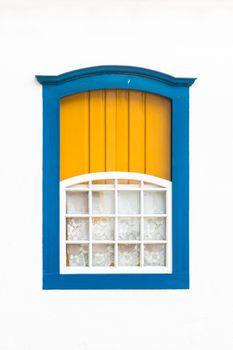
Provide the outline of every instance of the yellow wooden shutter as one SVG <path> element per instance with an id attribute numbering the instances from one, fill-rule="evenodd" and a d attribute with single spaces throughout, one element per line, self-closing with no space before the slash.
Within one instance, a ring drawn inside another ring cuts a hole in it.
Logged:
<path id="1" fill-rule="evenodd" d="M 63 180 L 75 176 L 92 172 L 118 171 L 135 172 L 143 173 L 171 180 L 171 103 L 169 99 L 153 94 L 144 92 L 113 89 L 114 90 L 99 90 L 79 93 L 62 99 L 60 105 L 60 179 Z"/>

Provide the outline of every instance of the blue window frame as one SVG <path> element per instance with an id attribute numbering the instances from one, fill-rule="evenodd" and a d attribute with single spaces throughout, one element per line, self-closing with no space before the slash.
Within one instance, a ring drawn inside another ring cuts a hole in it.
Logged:
<path id="1" fill-rule="evenodd" d="M 36 76 L 37 80 L 43 85 L 43 289 L 185 289 L 189 288 L 189 88 L 194 82 L 195 78 L 177 78 L 158 72 L 142 68 L 122 66 L 101 66 L 82 69 L 55 76 Z M 60 98 L 77 93 L 97 89 L 122 89 L 139 90 L 156 94 L 169 98 L 172 102 L 172 230 L 172 263 L 173 269 L 171 274 L 59 274 L 59 184 L 60 142 L 59 136 Z"/>

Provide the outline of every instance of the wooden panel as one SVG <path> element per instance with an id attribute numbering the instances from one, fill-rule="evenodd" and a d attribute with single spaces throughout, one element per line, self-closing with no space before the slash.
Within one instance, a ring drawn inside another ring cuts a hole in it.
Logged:
<path id="1" fill-rule="evenodd" d="M 135 91 L 130 91 L 129 94 L 129 171 L 134 172 L 145 173 L 145 114 L 144 93 Z"/>
<path id="2" fill-rule="evenodd" d="M 105 126 L 105 90 L 98 90 L 96 91 L 91 91 L 90 94 L 90 173 L 99 172 L 105 171 L 106 167 L 106 158 L 105 147 L 106 143 Z M 105 183 L 102 181 L 96 181 L 96 183 Z"/>
<path id="3" fill-rule="evenodd" d="M 147 94 L 146 99 L 146 173 L 170 180 L 171 178 L 171 104 L 169 100 L 157 95 Z"/>
<path id="4" fill-rule="evenodd" d="M 106 171 L 116 171 L 116 90 L 107 90 L 106 93 Z"/>
<path id="5" fill-rule="evenodd" d="M 129 142 L 128 137 L 129 133 L 128 124 L 128 91 L 126 90 L 117 90 L 117 111 L 116 134 L 116 141 L 117 145 L 116 160 L 116 170 L 119 171 L 128 171 L 129 161 L 128 154 L 129 156 Z"/>
<path id="6" fill-rule="evenodd" d="M 89 93 L 85 92 L 62 99 L 60 105 L 60 179 L 62 180 L 74 176 L 90 172 L 89 171 Z"/>
<path id="7" fill-rule="evenodd" d="M 167 179 L 171 179 L 171 105 L 169 100 L 156 95 L 137 91 L 119 90 L 99 90 L 88 93 L 82 93 L 62 99 L 60 114 L 61 140 L 60 153 L 60 168 L 61 180 L 70 177 L 91 172 L 116 171 L 127 171 L 145 173 Z"/>

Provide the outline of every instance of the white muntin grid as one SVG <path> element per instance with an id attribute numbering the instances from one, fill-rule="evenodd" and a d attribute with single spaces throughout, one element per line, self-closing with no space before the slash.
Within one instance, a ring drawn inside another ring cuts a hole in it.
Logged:
<path id="1" fill-rule="evenodd" d="M 160 178 L 144 174 L 125 172 L 105 172 L 101 173 L 94 173 L 82 175 L 64 180 L 60 182 L 60 274 L 110 273 L 172 273 L 172 236 L 171 223 L 172 217 L 171 182 Z M 88 233 L 88 239 L 82 240 L 75 239 L 67 240 L 67 220 L 72 218 L 86 218 L 89 224 Z M 145 239 L 144 234 L 144 220 L 148 218 L 165 218 L 165 239 L 149 240 Z M 139 218 L 140 231 L 139 239 L 128 240 L 123 240 L 119 238 L 119 218 Z M 144 195 L 149 192 L 161 192 L 165 193 L 165 213 L 144 213 Z M 93 193 L 98 192 L 105 193 L 109 191 L 114 194 L 114 211 L 111 213 L 93 213 Z M 93 239 L 93 220 L 96 218 L 100 219 L 108 218 L 113 220 L 114 224 L 114 235 L 113 239 Z M 140 206 L 138 213 L 130 213 L 123 214 L 119 212 L 119 193 L 130 193 L 130 191 L 137 192 L 138 194 Z M 67 213 L 67 194 L 74 193 L 86 193 L 88 200 L 87 213 Z M 93 266 L 93 247 L 99 247 L 106 245 L 112 245 L 114 258 L 112 266 Z M 160 266 L 145 266 L 144 255 L 145 251 L 145 247 L 155 247 L 163 244 L 165 251 L 164 265 Z M 136 245 L 139 247 L 139 262 L 137 266 L 119 266 L 119 247 L 132 247 Z M 69 266 L 68 252 L 70 247 L 84 245 L 88 250 L 86 266 Z M 111 183 L 105 180 L 112 180 Z M 121 180 L 126 180 L 123 184 Z M 101 183 L 95 183 L 101 180 Z"/>

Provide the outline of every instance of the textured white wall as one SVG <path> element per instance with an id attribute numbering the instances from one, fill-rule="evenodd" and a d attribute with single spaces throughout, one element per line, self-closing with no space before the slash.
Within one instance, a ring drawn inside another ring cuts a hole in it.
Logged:
<path id="1" fill-rule="evenodd" d="M 233 109 L 232 104 L 233 54 L 232 43 L 233 21 L 233 2 L 224 0 L 176 0 L 81 1 L 61 0 L 0 0 L 0 18 L 1 78 L 0 176 L 1 180 L 0 261 L 0 350 L 7 350 L 106 350 L 145 349 L 178 350 L 217 349 L 232 350 L 233 282 L 233 231 L 232 226 L 233 180 Z M 191 289 L 184 291 L 175 290 L 157 291 L 41 291 L 41 272 L 42 268 L 41 247 L 42 115 L 41 87 L 34 79 L 34 74 L 56 74 L 83 67 L 103 64 L 134 65 L 153 69 L 177 76 L 193 76 L 199 78 L 191 90 L 190 126 L 191 138 L 191 200 L 190 205 Z"/>

